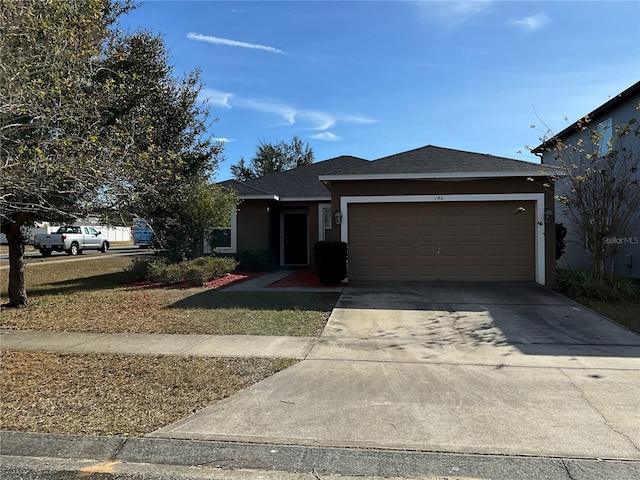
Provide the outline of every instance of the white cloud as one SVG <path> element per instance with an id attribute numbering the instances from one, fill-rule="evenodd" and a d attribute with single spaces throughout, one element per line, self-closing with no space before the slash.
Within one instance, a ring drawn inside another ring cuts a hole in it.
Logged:
<path id="1" fill-rule="evenodd" d="M 522 29 L 529 32 L 532 32 L 540 29 L 547 25 L 550 21 L 549 17 L 543 13 L 537 14 L 521 18 L 512 18 L 507 21 L 508 25 Z"/>
<path id="2" fill-rule="evenodd" d="M 328 131 L 338 123 L 348 123 L 369 124 L 378 122 L 373 119 L 359 115 L 347 114 L 336 114 L 324 111 L 299 109 L 278 101 L 238 96 L 232 93 L 211 89 L 204 89 L 201 94 L 201 101 L 207 101 L 211 105 L 229 109 L 240 108 L 274 115 L 285 121 L 287 125 L 297 125 L 303 129 L 318 131 L 312 138 L 330 141 L 337 141 L 341 138 Z M 227 139 L 217 139 L 221 141 L 232 141 Z"/>
<path id="3" fill-rule="evenodd" d="M 467 0 L 465 1 L 417 1 L 416 3 L 423 13 L 429 17 L 432 17 L 448 26 L 453 27 L 460 25 L 469 19 L 478 15 L 484 12 L 494 3 L 490 0 Z"/>
<path id="4" fill-rule="evenodd" d="M 186 37 L 192 40 L 221 45 L 251 49 L 261 50 L 273 53 L 286 54 L 286 52 L 282 50 L 269 46 L 262 45 L 227 39 L 218 37 L 208 36 L 196 33 L 189 33 Z"/>
<path id="5" fill-rule="evenodd" d="M 326 131 L 313 135 L 310 137 L 318 140 L 329 141 L 337 141 L 341 140 L 341 138 L 328 131 Z"/>
<path id="6" fill-rule="evenodd" d="M 200 94 L 199 97 L 202 102 L 210 103 L 210 105 L 224 108 L 231 109 L 229 101 L 233 96 L 233 94 L 212 89 L 203 89 Z"/>
<path id="7" fill-rule="evenodd" d="M 379 121 L 373 119 L 361 116 L 353 115 L 345 115 L 340 118 L 341 120 L 347 122 L 352 123 L 369 124 L 376 123 Z"/>
<path id="8" fill-rule="evenodd" d="M 236 97 L 233 103 L 233 105 L 243 108 L 254 110 L 266 113 L 270 113 L 282 118 L 287 122 L 287 124 L 293 125 L 296 120 L 297 111 L 292 107 L 279 103 L 266 100 L 261 100 L 249 98 Z"/>
<path id="9" fill-rule="evenodd" d="M 215 137 L 214 140 L 221 143 L 227 143 L 232 142 L 235 140 L 223 137 Z"/>
<path id="10" fill-rule="evenodd" d="M 330 128 L 335 125 L 336 121 L 335 117 L 329 113 L 317 111 L 307 111 L 298 111 L 297 117 L 303 122 L 310 124 L 309 128 L 313 130 L 326 130 Z"/>

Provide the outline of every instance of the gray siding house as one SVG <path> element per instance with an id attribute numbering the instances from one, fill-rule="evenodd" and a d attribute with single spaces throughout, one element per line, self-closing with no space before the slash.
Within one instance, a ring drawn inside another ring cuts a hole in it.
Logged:
<path id="1" fill-rule="evenodd" d="M 555 157 L 554 145 L 560 142 L 566 145 L 576 146 L 581 139 L 587 139 L 595 129 L 603 135 L 602 144 L 604 149 L 608 139 L 615 134 L 615 127 L 631 123 L 633 129 L 640 129 L 640 82 L 637 82 L 542 144 L 532 151 L 541 158 L 542 164 L 555 166 L 560 164 Z M 566 213 L 566 206 L 560 203 L 556 204 L 556 222 L 564 224 L 567 228 L 566 251 L 557 264 L 559 268 L 583 268 L 588 270 L 592 268 L 591 257 L 586 248 L 585 234 L 573 225 Z M 611 241 L 617 241 L 621 249 L 614 260 L 614 271 L 621 275 L 640 279 L 640 211 L 636 208 L 636 219 L 628 231 L 621 232 Z M 640 139 L 637 135 L 631 134 L 626 145 L 634 156 L 635 178 L 640 183 Z M 567 181 L 557 181 L 556 192 L 562 196 Z M 597 156 L 600 152 L 590 152 Z M 640 189 L 640 184 L 635 184 L 636 188 Z M 609 270 L 612 265 L 606 265 Z"/>

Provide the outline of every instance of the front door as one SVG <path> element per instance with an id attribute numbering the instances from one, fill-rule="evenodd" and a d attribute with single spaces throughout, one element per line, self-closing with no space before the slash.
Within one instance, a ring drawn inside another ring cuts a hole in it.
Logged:
<path id="1" fill-rule="evenodd" d="M 307 212 L 283 212 L 281 215 L 281 263 L 283 266 L 308 265 L 309 261 L 308 254 L 308 217 Z"/>

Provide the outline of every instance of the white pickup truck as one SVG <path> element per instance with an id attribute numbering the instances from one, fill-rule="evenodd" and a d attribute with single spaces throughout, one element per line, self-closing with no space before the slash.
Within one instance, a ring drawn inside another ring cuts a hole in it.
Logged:
<path id="1" fill-rule="evenodd" d="M 104 253 L 109 249 L 109 241 L 102 233 L 91 226 L 77 225 L 72 226 L 61 226 L 54 234 L 35 234 L 33 243 L 35 248 L 39 250 L 43 257 L 47 257 L 51 255 L 52 251 L 56 251 L 60 252 L 65 251 L 70 255 L 76 255 L 81 254 L 83 250 L 99 250 Z"/>

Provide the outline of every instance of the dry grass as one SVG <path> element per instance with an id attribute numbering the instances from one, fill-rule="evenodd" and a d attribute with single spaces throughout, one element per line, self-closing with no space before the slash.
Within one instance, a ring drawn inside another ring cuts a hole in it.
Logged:
<path id="1" fill-rule="evenodd" d="M 294 363 L 288 359 L 206 359 L 194 357 L 56 354 L 35 352 L 3 352 L 0 397 L 2 429 L 20 431 L 64 434 L 142 436 L 230 395 Z"/>
<path id="2" fill-rule="evenodd" d="M 25 309 L 6 309 L 2 311 L 1 326 L 7 329 L 28 329 L 56 331 L 150 333 L 278 335 L 315 336 L 320 334 L 339 296 L 334 293 L 230 292 L 213 290 L 205 288 L 139 288 L 126 284 L 131 275 L 122 270 L 132 261 L 129 257 L 113 257 L 60 263 L 41 262 L 37 265 L 29 264 L 26 270 L 27 288 L 31 305 Z M 6 296 L 6 270 L 2 270 L 3 283 L 0 295 Z"/>

